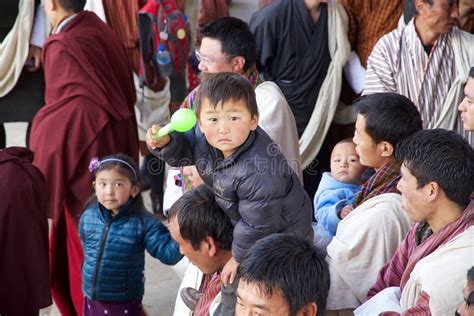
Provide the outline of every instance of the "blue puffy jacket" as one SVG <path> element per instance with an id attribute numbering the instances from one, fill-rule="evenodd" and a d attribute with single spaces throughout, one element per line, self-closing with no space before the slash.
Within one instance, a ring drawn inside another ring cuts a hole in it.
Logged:
<path id="1" fill-rule="evenodd" d="M 79 231 L 84 250 L 85 260 L 82 268 L 83 290 L 86 296 L 90 299 L 101 301 L 118 301 L 141 300 L 144 293 L 144 250 L 146 249 L 152 256 L 169 265 L 177 263 L 182 257 L 177 243 L 171 239 L 169 232 L 164 225 L 151 214 L 145 211 L 138 214 L 131 214 L 127 203 L 114 218 L 110 212 L 95 202 L 80 216 Z"/>
<path id="2" fill-rule="evenodd" d="M 336 235 L 337 227 L 340 221 L 339 214 L 343 207 L 347 205 L 352 205 L 355 198 L 361 187 L 361 185 L 357 184 L 343 183 L 334 178 L 329 172 L 324 172 L 314 199 L 315 217 L 319 226 L 324 230 L 325 230 L 333 237 Z"/>

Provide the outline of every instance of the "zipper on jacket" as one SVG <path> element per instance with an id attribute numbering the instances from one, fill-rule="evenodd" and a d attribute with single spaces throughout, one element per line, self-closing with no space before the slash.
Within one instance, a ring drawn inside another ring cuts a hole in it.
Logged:
<path id="1" fill-rule="evenodd" d="M 109 229 L 111 222 L 107 223 L 101 237 L 98 254 L 97 256 L 95 269 L 93 279 L 93 284 L 91 294 L 91 299 L 95 300 L 96 292 L 96 286 L 100 265 L 104 251 L 105 245 L 106 240 L 108 235 Z"/>

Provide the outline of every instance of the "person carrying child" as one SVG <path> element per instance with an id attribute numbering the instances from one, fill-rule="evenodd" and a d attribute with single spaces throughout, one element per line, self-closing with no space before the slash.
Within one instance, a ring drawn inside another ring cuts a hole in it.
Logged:
<path id="1" fill-rule="evenodd" d="M 330 168 L 330 172 L 323 173 L 322 178 L 315 196 L 314 201 L 315 217 L 317 221 L 315 229 L 315 244 L 320 248 L 325 249 L 336 233 L 337 227 L 340 221 L 346 217 L 352 210 L 351 206 L 354 200 L 356 195 L 359 191 L 362 183 L 362 175 L 367 168 L 361 164 L 353 142 L 351 138 L 347 138 L 337 143 L 334 147 L 331 154 Z"/>
<path id="2" fill-rule="evenodd" d="M 293 233 L 311 241 L 313 237 L 313 231 L 311 226 L 312 210 L 311 202 L 296 174 L 289 165 L 278 147 L 258 125 L 258 112 L 254 89 L 247 79 L 238 74 L 225 72 L 207 76 L 197 93 L 195 111 L 197 115 L 199 128 L 194 127 L 194 133 L 180 134 L 174 132 L 157 139 L 153 138 L 159 128 L 155 124 L 147 133 L 147 143 L 153 153 L 172 166 L 196 165 L 198 172 L 206 184 L 212 187 L 217 203 L 230 218 L 234 227 L 232 249 L 232 255 L 222 271 L 223 291 L 231 283 L 235 289 L 238 282 L 234 282 L 237 267 L 246 253 L 256 241 L 274 233 L 284 232 Z"/>
<path id="3" fill-rule="evenodd" d="M 131 158 L 123 154 L 117 154 L 99 160 L 95 158 L 90 161 L 89 170 L 95 175 L 93 185 L 95 192 L 90 198 L 80 219 L 79 226 L 80 237 L 83 245 L 85 259 L 82 269 L 84 300 L 84 315 L 142 315 L 141 301 L 144 293 L 144 249 L 165 264 L 171 265 L 177 263 L 182 257 L 177 243 L 171 239 L 169 232 L 164 225 L 145 209 L 140 191 L 141 187 L 138 168 Z"/>
<path id="4" fill-rule="evenodd" d="M 327 247 L 327 255 L 331 276 L 331 285 L 327 302 L 327 316 L 349 313 L 367 300 L 367 292 L 375 281 L 378 272 L 393 255 L 412 225 L 403 208 L 397 185 L 401 177 L 400 173 L 401 163 L 395 157 L 397 149 L 403 140 L 412 134 L 422 129 L 422 122 L 420 114 L 414 103 L 407 98 L 397 93 L 376 93 L 359 98 L 352 106 L 358 111 L 353 140 L 361 164 L 373 169 L 375 173 L 366 180 L 357 194 L 352 205 L 347 205 L 347 209 L 351 210 L 344 220 L 339 223 L 336 234 Z"/>

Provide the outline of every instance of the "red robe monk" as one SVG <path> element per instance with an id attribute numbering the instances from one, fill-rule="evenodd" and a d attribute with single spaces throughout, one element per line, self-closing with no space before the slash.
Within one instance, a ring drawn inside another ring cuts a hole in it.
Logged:
<path id="1" fill-rule="evenodd" d="M 38 113 L 33 122 L 31 134 L 31 147 L 35 154 L 34 164 L 40 168 L 46 177 L 47 197 L 47 209 L 53 220 L 50 242 L 51 276 L 51 286 L 53 297 L 62 315 L 82 315 L 83 296 L 81 288 L 81 268 L 83 257 L 82 247 L 78 235 L 77 226 L 82 209 L 87 199 L 92 193 L 92 177 L 88 171 L 88 165 L 92 157 L 102 157 L 120 152 L 132 156 L 138 163 L 138 139 L 136 121 L 133 109 L 136 99 L 131 69 L 125 49 L 111 29 L 94 14 L 86 11 L 75 12 L 67 8 L 61 8 L 59 2 L 51 1 L 45 5 L 46 12 L 54 27 L 53 33 L 43 48 L 43 55 L 46 85 L 45 100 L 46 104 Z"/>
<path id="2" fill-rule="evenodd" d="M 51 298 L 48 279 L 48 226 L 45 205 L 45 194 L 44 177 L 38 169 L 31 164 L 33 160 L 33 153 L 26 148 L 12 147 L 0 151 L 0 237 L 0 315 L 5 316 L 21 315 L 25 316 L 38 315 L 39 310 L 51 304 Z"/>

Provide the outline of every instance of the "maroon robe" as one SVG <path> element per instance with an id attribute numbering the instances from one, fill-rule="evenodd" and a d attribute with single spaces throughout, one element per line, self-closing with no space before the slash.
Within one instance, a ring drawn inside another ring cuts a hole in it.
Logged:
<path id="1" fill-rule="evenodd" d="M 35 154 L 34 163 L 42 170 L 46 178 L 48 203 L 47 207 L 48 213 L 53 219 L 50 243 L 51 275 L 51 286 L 53 297 L 62 315 L 82 315 L 81 265 L 83 258 L 82 248 L 77 233 L 77 224 L 84 204 L 92 192 L 92 177 L 88 170 L 88 164 L 92 157 L 102 157 L 120 152 L 129 155 L 138 163 L 138 137 L 134 109 L 136 97 L 131 68 L 125 49 L 111 29 L 93 13 L 85 11 L 80 13 L 62 29 L 60 33 L 50 36 L 43 48 L 43 62 L 46 84 L 45 105 L 38 113 L 33 122 L 31 133 L 31 147 Z"/>
<path id="2" fill-rule="evenodd" d="M 0 315 L 4 316 L 25 315 L 23 316 L 38 315 L 39 309 L 51 305 L 51 300 L 48 278 L 48 225 L 47 221 L 44 177 L 38 169 L 31 164 L 33 160 L 33 153 L 26 148 L 12 147 L 0 151 L 0 289 Z"/>

